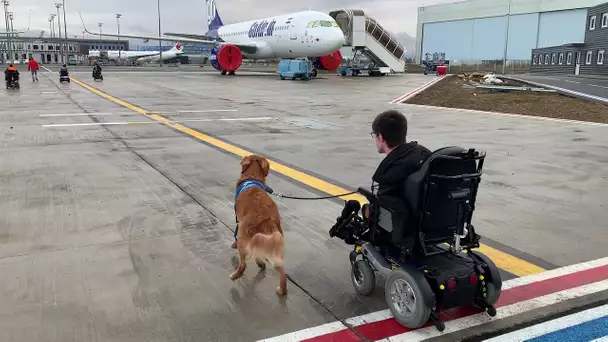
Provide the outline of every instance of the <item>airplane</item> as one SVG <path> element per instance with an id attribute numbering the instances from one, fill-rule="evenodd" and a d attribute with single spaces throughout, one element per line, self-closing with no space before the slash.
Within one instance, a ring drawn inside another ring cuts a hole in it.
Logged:
<path id="1" fill-rule="evenodd" d="M 110 60 L 118 60 L 119 56 L 124 59 L 136 60 L 140 62 L 158 62 L 160 55 L 159 51 L 127 51 L 109 50 L 107 51 L 91 50 L 89 52 L 89 57 L 104 57 Z M 183 48 L 178 41 L 171 50 L 163 51 L 162 56 L 162 60 L 165 61 L 173 60 L 183 54 Z"/>
<path id="2" fill-rule="evenodd" d="M 170 34 L 176 38 L 165 36 L 161 37 L 120 34 L 125 38 L 188 42 L 203 44 L 213 44 L 209 59 L 213 67 L 224 75 L 234 75 L 236 70 L 241 66 L 243 57 L 250 59 L 296 58 L 312 58 L 315 68 L 332 71 L 337 69 L 342 61 L 342 56 L 339 50 L 345 43 L 344 33 L 333 18 L 327 14 L 315 11 L 304 11 L 226 25 L 224 25 L 215 7 L 215 0 L 207 0 L 212 9 L 208 29 L 204 36 L 191 34 Z M 83 22 L 84 31 L 92 35 L 115 37 L 115 35 L 96 33 L 87 30 Z M 316 76 L 316 70 L 313 70 L 313 76 Z"/>

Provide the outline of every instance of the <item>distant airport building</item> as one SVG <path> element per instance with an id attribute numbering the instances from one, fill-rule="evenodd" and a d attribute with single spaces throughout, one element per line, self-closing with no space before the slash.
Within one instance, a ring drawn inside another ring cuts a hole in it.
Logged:
<path id="1" fill-rule="evenodd" d="M 4 36 L 0 42 L 0 61 L 3 65 L 8 61 L 14 61 L 18 63 L 26 62 L 31 55 L 38 61 L 44 64 L 56 64 L 61 63 L 61 45 L 65 41 L 59 38 L 13 37 L 10 40 L 11 47 L 9 56 L 9 46 L 8 41 Z M 70 38 L 66 40 L 67 46 L 66 54 L 68 61 L 77 62 L 86 60 L 89 50 L 116 50 L 120 49 L 125 50 L 129 50 L 129 42 L 125 40 L 90 39 Z"/>
<path id="2" fill-rule="evenodd" d="M 502 64 L 506 61 L 506 66 L 524 63 L 529 67 L 532 49 L 572 43 L 583 43 L 585 39 L 585 26 L 588 8 L 598 5 L 607 0 L 471 0 L 423 7 L 418 8 L 418 21 L 416 43 L 416 62 L 420 63 L 428 54 L 445 53 L 445 58 L 452 64 L 482 64 L 487 63 Z"/>
<path id="3" fill-rule="evenodd" d="M 585 30 L 585 38 L 583 43 L 573 42 L 561 45 L 541 48 L 532 50 L 530 71 L 533 73 L 548 73 L 582 75 L 599 75 L 608 76 L 608 59 L 606 61 L 608 48 L 608 2 L 588 9 L 586 24 L 583 25 Z"/>

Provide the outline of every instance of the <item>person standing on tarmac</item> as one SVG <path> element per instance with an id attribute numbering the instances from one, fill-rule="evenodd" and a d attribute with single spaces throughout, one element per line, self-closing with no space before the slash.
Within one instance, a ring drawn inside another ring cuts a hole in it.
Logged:
<path id="1" fill-rule="evenodd" d="M 28 71 L 30 71 L 32 75 L 32 80 L 33 82 L 37 82 L 38 81 L 37 74 L 38 69 L 39 71 L 39 66 L 36 60 L 32 57 L 30 57 L 28 64 Z"/>

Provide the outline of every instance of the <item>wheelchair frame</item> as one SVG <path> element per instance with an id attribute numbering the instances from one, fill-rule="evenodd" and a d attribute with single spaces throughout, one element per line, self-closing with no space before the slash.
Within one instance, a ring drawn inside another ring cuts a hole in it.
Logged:
<path id="1" fill-rule="evenodd" d="M 472 149 L 466 150 L 462 149 L 459 156 L 436 154 L 451 147 L 434 151 L 427 172 L 421 182 L 419 211 L 412 227 L 417 235 L 411 249 L 395 245 L 392 241 L 386 246 L 381 246 L 383 242 L 378 240 L 379 229 L 383 229 L 386 233 L 393 234 L 379 226 L 382 208 L 378 197 L 368 190 L 359 187 L 358 191 L 368 199 L 369 203 L 363 206 L 361 218 L 356 212 L 351 214 L 336 230 L 351 224 L 355 238 L 354 249 L 349 256 L 352 268 L 351 277 L 354 287 L 360 295 L 368 295 L 373 292 L 375 285 L 375 272 L 379 273 L 386 278 L 385 287 L 385 298 L 392 314 L 401 324 L 409 328 L 415 329 L 431 321 L 439 331 L 445 330 L 445 324 L 439 320 L 438 309 L 440 305 L 445 304 L 449 307 L 462 306 L 460 302 L 471 302 L 487 311 L 490 316 L 496 316 L 494 305 L 499 298 L 502 285 L 501 277 L 497 267 L 488 257 L 477 251 L 471 250 L 479 247 L 480 236 L 475 233 L 475 229 L 471 223 L 481 176 L 485 154 Z M 429 239 L 421 230 L 425 227 L 426 210 L 429 205 L 429 190 L 437 181 L 460 180 L 474 181 L 470 187 L 461 191 L 450 191 L 449 200 L 453 203 L 460 203 L 459 208 L 466 208 L 464 213 L 458 212 L 464 219 L 458 227 L 448 227 L 454 231 L 453 238 L 449 243 L 450 249 L 438 245 L 446 243 L 447 236 Z M 420 264 L 431 263 L 437 264 L 437 260 L 450 262 L 457 268 L 466 264 L 474 264 L 474 272 L 468 274 L 470 286 L 463 286 L 450 289 L 450 282 L 462 283 L 461 278 L 452 276 L 443 284 L 440 279 L 450 277 L 450 271 L 431 272 Z M 476 163 L 475 171 L 458 175 L 441 175 L 432 173 L 434 163 L 442 160 L 470 160 Z M 405 316 L 395 303 L 395 292 L 398 299 L 409 309 L 414 306 L 411 317 Z M 382 247 L 397 249 L 401 252 L 397 259 L 380 251 Z M 405 292 L 394 291 L 393 286 L 399 282 L 406 284 Z M 463 298 L 454 302 L 446 292 L 450 291 Z M 408 299 L 408 290 L 413 296 L 413 301 Z M 416 302 L 416 298 L 420 299 L 420 304 Z M 360 255 L 363 260 L 356 260 Z"/>

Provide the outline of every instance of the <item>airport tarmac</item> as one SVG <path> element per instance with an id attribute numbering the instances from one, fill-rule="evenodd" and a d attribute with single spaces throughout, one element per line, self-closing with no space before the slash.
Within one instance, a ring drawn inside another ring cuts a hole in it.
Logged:
<path id="1" fill-rule="evenodd" d="M 280 81 L 276 75 L 242 72 L 230 77 L 214 73 L 184 72 L 106 72 L 103 82 L 94 82 L 85 69 L 72 75 L 84 83 L 59 84 L 58 76 L 41 70 L 39 83 L 32 83 L 27 72 L 22 72 L 21 90 L 0 92 L 0 275 L 0 341 L 251 341 L 386 309 L 381 285 L 371 297 L 358 297 L 351 285 L 347 246 L 326 234 L 342 209 L 340 201 L 300 201 L 277 198 L 286 234 L 286 266 L 289 296 L 279 300 L 274 292 L 279 280 L 273 269 L 261 274 L 250 264 L 243 278 L 233 283 L 229 278 L 234 266 L 234 251 L 230 248 L 234 226 L 233 198 L 242 151 L 266 154 L 275 164 L 268 182 L 276 192 L 297 196 L 315 196 L 368 184 L 383 155 L 379 155 L 369 134 L 374 116 L 385 109 L 401 109 L 410 119 L 409 137 L 435 149 L 449 144 L 486 150 L 488 154 L 474 222 L 487 251 L 509 279 L 604 256 L 608 240 L 605 231 L 608 178 L 608 127 L 395 104 L 388 102 L 428 82 L 432 76 L 400 75 L 379 78 L 326 76 L 310 81 Z"/>

